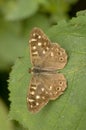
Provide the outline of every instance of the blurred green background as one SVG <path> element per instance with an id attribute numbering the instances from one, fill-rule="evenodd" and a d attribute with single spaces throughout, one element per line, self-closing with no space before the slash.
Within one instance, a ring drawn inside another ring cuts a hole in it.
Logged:
<path id="1" fill-rule="evenodd" d="M 4 111 L 4 109 L 6 107 L 9 110 L 10 101 L 8 100 L 9 98 L 9 92 L 7 88 L 8 84 L 7 81 L 9 77 L 9 74 L 11 70 L 12 65 L 14 64 L 16 59 L 19 57 L 23 57 L 25 51 L 28 46 L 29 34 L 32 28 L 37 26 L 38 27 L 42 28 L 44 31 L 54 25 L 58 24 L 58 20 L 59 21 L 63 19 L 67 19 L 66 20 L 70 19 L 75 16 L 77 11 L 83 10 L 86 9 L 86 0 L 0 0 L 0 108 L 2 105 L 2 110 Z M 14 129 L 18 129 L 17 123 L 15 123 L 17 127 Z M 5 129 L 4 127 L 3 130 Z"/>

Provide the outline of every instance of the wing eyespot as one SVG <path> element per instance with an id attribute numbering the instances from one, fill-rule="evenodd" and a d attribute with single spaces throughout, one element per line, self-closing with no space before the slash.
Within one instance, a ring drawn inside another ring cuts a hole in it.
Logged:
<path id="1" fill-rule="evenodd" d="M 64 62 L 65 61 L 64 57 L 60 57 L 57 59 L 61 62 Z"/>
<path id="2" fill-rule="evenodd" d="M 63 85 L 63 81 L 59 81 L 58 83 L 60 87 L 61 86 Z"/>
<path id="3" fill-rule="evenodd" d="M 57 55 L 62 56 L 62 52 L 60 50 L 59 52 L 58 50 Z"/>
<path id="4" fill-rule="evenodd" d="M 56 89 L 57 91 L 61 91 L 61 87 L 57 87 Z"/>

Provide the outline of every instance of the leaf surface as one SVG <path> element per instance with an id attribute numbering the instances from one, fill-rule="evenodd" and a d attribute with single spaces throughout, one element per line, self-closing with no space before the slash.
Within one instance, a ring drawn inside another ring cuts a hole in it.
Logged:
<path id="1" fill-rule="evenodd" d="M 67 90 L 64 93 L 64 94 L 54 101 L 50 101 L 40 112 L 36 114 L 32 114 L 27 110 L 26 97 L 29 84 L 31 77 L 31 76 L 28 72 L 28 70 L 31 66 L 29 53 L 29 49 L 27 46 L 25 57 L 18 59 L 12 69 L 12 71 L 10 75 L 9 83 L 10 97 L 11 105 L 10 112 L 9 114 L 11 118 L 17 120 L 27 128 L 30 130 L 59 130 L 85 130 L 86 128 L 86 11 L 82 11 L 77 14 L 77 17 L 73 18 L 68 22 L 64 21 L 59 21 L 58 25 L 54 26 L 45 32 L 47 35 L 51 40 L 51 41 L 59 43 L 67 52 L 68 56 L 68 62 L 65 68 L 59 72 L 64 73 L 64 74 L 67 80 L 68 84 Z"/>
<path id="2" fill-rule="evenodd" d="M 19 0 L 13 1 L 15 0 L 12 0 L 8 1 L 5 5 L 5 9 L 4 7 L 3 11 L 5 15 L 5 18 L 8 20 L 18 20 L 26 18 L 32 16 L 35 12 L 36 14 L 36 12 L 38 8 L 38 2 L 35 0 Z"/>

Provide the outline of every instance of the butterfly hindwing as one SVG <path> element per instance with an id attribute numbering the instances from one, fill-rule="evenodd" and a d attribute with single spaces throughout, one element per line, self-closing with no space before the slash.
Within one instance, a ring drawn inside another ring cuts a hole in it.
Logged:
<path id="1" fill-rule="evenodd" d="M 63 94 L 63 93 L 67 86 L 67 83 L 65 78 L 63 74 L 57 73 L 46 74 L 48 73 L 40 75 L 40 77 L 43 81 L 45 85 L 46 90 L 48 91 L 50 101 L 51 100 L 53 100 L 57 98 L 62 94 Z"/>
<path id="2" fill-rule="evenodd" d="M 37 75 L 33 75 L 31 80 L 28 92 L 27 99 L 27 103 L 29 111 L 33 112 L 31 113 L 36 113 L 37 112 L 48 103 L 49 99 L 49 95 L 47 89 L 46 89 L 44 81 L 38 76 Z"/>
<path id="3" fill-rule="evenodd" d="M 66 80 L 63 74 L 52 74 L 48 75 L 47 73 L 45 74 L 43 74 L 39 76 L 37 75 L 32 76 L 31 83 L 30 81 L 29 91 L 27 97 L 27 102 L 29 111 L 34 112 L 32 113 L 36 113 L 50 101 L 48 100 L 54 100 L 60 96 L 66 88 L 67 87 Z"/>

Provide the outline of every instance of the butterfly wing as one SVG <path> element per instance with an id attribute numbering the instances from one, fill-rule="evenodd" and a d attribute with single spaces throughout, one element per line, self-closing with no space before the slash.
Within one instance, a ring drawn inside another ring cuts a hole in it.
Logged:
<path id="1" fill-rule="evenodd" d="M 59 46 L 59 45 L 54 43 L 52 44 L 45 34 L 44 34 L 42 30 L 38 28 L 34 28 L 31 33 L 29 44 L 30 44 L 30 51 L 31 61 L 34 67 L 39 67 L 41 71 L 41 73 L 37 74 L 33 74 L 30 85 L 29 90 L 27 97 L 27 102 L 29 111 L 36 113 L 37 112 L 47 104 L 49 100 L 53 100 L 59 97 L 63 92 L 66 88 L 67 84 L 66 85 L 66 80 L 63 74 L 55 73 L 54 73 L 55 71 L 53 70 L 62 69 L 64 67 L 67 61 L 67 55 L 64 49 Z"/>
<path id="2" fill-rule="evenodd" d="M 63 74 L 55 73 L 57 74 L 42 74 L 38 76 L 39 75 L 34 75 L 31 80 L 31 81 L 28 94 L 27 97 L 27 103 L 29 111 L 33 112 L 34 113 L 38 112 L 42 108 L 50 101 L 48 100 L 54 100 L 60 96 L 66 88 L 67 86 L 66 80 Z"/>
<path id="3" fill-rule="evenodd" d="M 50 100 L 55 100 L 57 98 L 62 94 L 63 94 L 63 93 L 67 86 L 67 83 L 65 78 L 63 74 L 58 73 L 48 74 L 47 73 L 43 75 L 42 73 L 41 78 L 45 84 L 46 89 L 48 92 Z"/>
<path id="4" fill-rule="evenodd" d="M 67 62 L 67 55 L 64 49 L 60 47 L 56 42 L 56 44 L 54 43 L 52 44 L 45 34 L 44 34 L 42 30 L 38 28 L 34 28 L 31 33 L 29 42 L 30 46 L 30 51 L 31 61 L 34 66 L 37 67 L 48 69 L 52 69 L 55 70 L 64 68 L 64 67 Z"/>
<path id="5" fill-rule="evenodd" d="M 67 60 L 67 55 L 64 49 L 60 47 L 57 43 L 53 43 L 48 54 L 45 56 L 44 60 L 42 60 L 42 62 L 40 66 L 43 68 L 45 68 L 51 70 L 56 70 L 64 68 L 65 64 L 66 66 Z"/>
<path id="6" fill-rule="evenodd" d="M 51 45 L 50 41 L 47 37 L 43 32 L 42 30 L 38 28 L 34 28 L 31 33 L 30 36 L 29 44 L 30 48 L 30 51 L 31 61 L 34 66 L 40 66 L 42 62 L 42 60 L 40 60 L 45 58 L 45 54 L 47 54 L 49 52 Z"/>
<path id="7" fill-rule="evenodd" d="M 27 99 L 27 105 L 30 112 L 35 113 L 37 112 L 48 103 L 49 99 L 49 97 L 47 89 L 46 89 L 44 81 L 37 75 L 35 75 L 37 74 L 33 75 L 31 80 L 28 92 Z"/>

